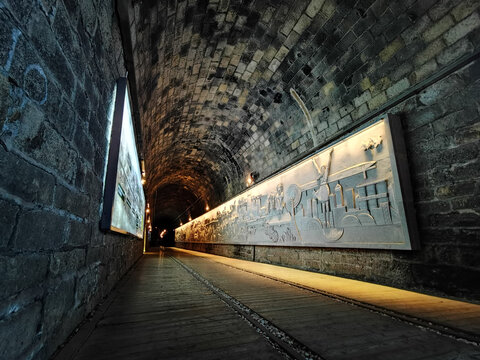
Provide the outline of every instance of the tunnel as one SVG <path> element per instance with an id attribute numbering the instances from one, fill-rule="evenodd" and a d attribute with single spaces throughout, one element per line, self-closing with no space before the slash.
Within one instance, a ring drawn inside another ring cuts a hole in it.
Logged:
<path id="1" fill-rule="evenodd" d="M 225 295 L 231 284 L 206 272 L 191 256 L 217 263 L 231 261 L 222 271 L 240 284 L 246 281 L 230 265 L 250 274 L 248 260 L 254 266 L 275 266 L 405 291 L 449 299 L 472 307 L 480 302 L 480 158 L 480 2 L 475 0 L 411 0 L 405 1 L 361 0 L 127 0 L 0 0 L 0 359 L 47 359 L 57 354 L 78 329 L 99 314 L 112 297 L 122 293 L 122 285 L 147 292 L 149 281 L 169 292 L 167 284 L 191 281 L 168 278 L 183 269 L 235 309 L 236 303 Z M 130 228 L 115 222 L 117 197 L 121 199 Z M 480 327 L 457 335 L 479 346 Z M 125 168 L 119 165 L 128 142 L 133 150 Z M 262 327 L 265 321 L 250 319 L 260 332 L 278 331 Z M 155 264 L 163 264 L 166 270 L 150 278 Z M 133 185 L 119 185 L 121 176 L 135 178 Z M 435 329 L 447 333 L 450 325 L 441 322 Z M 133 134 L 128 141 L 122 136 L 129 131 Z M 472 315 L 463 322 L 472 327 Z M 277 345 L 293 357 L 287 346 Z M 410 321 L 424 315 L 414 313 Z M 242 317 L 251 316 L 239 308 Z M 142 270 L 146 278 L 136 277 Z"/>

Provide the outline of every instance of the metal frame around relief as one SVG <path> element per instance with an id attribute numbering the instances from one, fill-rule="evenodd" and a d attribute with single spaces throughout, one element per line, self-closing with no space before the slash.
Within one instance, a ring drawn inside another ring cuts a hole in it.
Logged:
<path id="1" fill-rule="evenodd" d="M 419 247 L 407 159 L 400 119 L 389 115 L 371 122 L 276 175 L 258 184 L 211 211 L 176 229 L 175 242 L 192 242 L 246 245 L 328 247 L 394 249 L 411 250 Z"/>

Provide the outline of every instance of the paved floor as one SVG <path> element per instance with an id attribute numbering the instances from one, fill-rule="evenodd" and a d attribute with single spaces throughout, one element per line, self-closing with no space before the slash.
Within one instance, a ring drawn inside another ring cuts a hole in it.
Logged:
<path id="1" fill-rule="evenodd" d="M 361 284 L 367 287 L 364 293 L 369 293 L 368 284 L 361 283 L 349 286 L 362 302 L 346 300 L 347 294 L 341 293 L 342 299 L 324 295 L 324 291 L 331 293 L 334 280 L 346 280 L 312 273 L 181 250 L 170 250 L 158 254 L 146 254 L 88 324 L 87 323 L 56 358 L 61 359 L 283 359 L 287 358 L 338 359 L 480 359 L 480 347 L 474 342 L 461 339 L 470 334 L 475 339 L 480 313 L 480 306 L 438 298 L 416 298 L 409 292 L 397 294 L 392 304 L 401 303 L 403 294 L 416 310 L 401 317 L 396 307 L 393 312 L 376 310 L 381 292 L 378 288 L 368 300 L 376 307 L 370 309 L 362 295 Z M 429 322 L 409 318 L 429 309 L 429 304 L 440 304 L 444 308 L 452 306 L 470 314 L 470 322 L 467 316 L 458 316 L 458 322 L 452 322 L 452 313 L 446 314 L 444 320 L 440 319 L 440 310 L 428 311 L 440 321 L 429 326 Z M 383 287 L 387 297 L 393 297 L 394 289 Z M 345 283 L 334 285 L 345 291 Z M 322 277 L 325 287 L 321 288 L 321 280 L 314 277 Z"/>
<path id="2" fill-rule="evenodd" d="M 357 302 L 375 308 L 387 310 L 393 313 L 406 315 L 406 317 L 424 319 L 426 326 L 429 322 L 438 325 L 438 329 L 443 331 L 442 327 L 451 328 L 455 333 L 462 332 L 465 337 L 469 338 L 469 334 L 476 341 L 480 340 L 480 305 L 433 296 L 360 281 L 284 267 L 223 257 L 204 253 L 178 249 L 174 251 L 202 257 L 225 265 L 264 276 L 273 278 L 303 287 L 320 291 L 325 294 L 333 295 L 340 298 L 353 299 Z"/>

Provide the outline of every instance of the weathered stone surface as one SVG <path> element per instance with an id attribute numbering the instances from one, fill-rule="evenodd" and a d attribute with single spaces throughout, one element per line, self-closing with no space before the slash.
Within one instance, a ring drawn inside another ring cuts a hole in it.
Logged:
<path id="1" fill-rule="evenodd" d="M 472 31 L 480 26 L 480 17 L 478 13 L 474 13 L 469 16 L 453 27 L 447 32 L 446 32 L 444 37 L 447 44 L 450 45 L 454 43 Z"/>
<path id="2" fill-rule="evenodd" d="M 75 152 L 65 140 L 50 126 L 41 119 L 39 119 L 38 126 L 33 135 L 30 130 L 35 128 L 27 124 L 24 128 L 29 129 L 28 134 L 20 134 L 16 140 L 17 146 L 41 164 L 54 170 L 68 182 L 73 182 L 75 175 L 75 164 L 77 156 Z M 28 107 L 22 118 L 32 118 L 35 116 L 29 112 Z"/>
<path id="3" fill-rule="evenodd" d="M 69 234 L 68 239 L 66 243 L 70 246 L 83 246 L 87 245 L 90 241 L 91 231 L 91 225 L 87 223 L 80 222 L 71 220 L 69 224 Z"/>
<path id="4" fill-rule="evenodd" d="M 435 23 L 430 27 L 423 32 L 423 37 L 426 42 L 431 42 L 453 26 L 454 22 L 451 16 L 450 15 L 446 15 L 446 16 L 442 18 Z"/>
<path id="5" fill-rule="evenodd" d="M 67 311 L 68 311 L 74 306 L 74 301 L 75 279 L 72 277 L 65 280 L 60 280 L 52 282 L 49 287 L 45 299 L 45 303 L 43 311 L 43 330 L 49 333 L 53 333 L 55 330 L 61 323 Z"/>
<path id="6" fill-rule="evenodd" d="M 3 94 L 0 98 L 0 128 L 4 129 L 3 128 L 6 117 L 7 118 L 8 114 L 8 110 L 11 105 L 11 99 L 9 95 L 8 96 L 10 88 L 8 81 L 8 78 L 2 74 L 0 74 L 0 94 Z"/>
<path id="7" fill-rule="evenodd" d="M 428 88 L 423 91 L 422 92 L 419 97 L 419 101 L 424 105 L 431 105 L 437 103 L 439 99 L 448 95 L 456 89 L 461 88 L 463 85 L 460 78 L 454 75 L 444 79 Z"/>
<path id="8" fill-rule="evenodd" d="M 28 357 L 29 354 L 22 354 L 27 350 L 30 345 L 38 336 L 41 320 L 42 303 L 36 302 L 26 307 L 18 310 L 14 312 L 9 316 L 0 322 L 0 356 L 5 359 L 10 359 Z"/>
<path id="9" fill-rule="evenodd" d="M 0 299 L 3 299 L 30 287 L 35 286 L 42 282 L 46 276 L 48 265 L 48 256 L 41 254 L 33 254 L 29 255 L 17 255 L 12 257 L 8 256 L 0 256 L 0 265 L 2 276 L 2 286 L 0 289 Z"/>
<path id="10" fill-rule="evenodd" d="M 464 55 L 473 51 L 473 46 L 468 40 L 464 38 L 454 44 L 450 47 L 446 49 L 437 57 L 439 64 L 446 65 L 459 58 Z"/>
<path id="11" fill-rule="evenodd" d="M 387 97 L 386 97 L 385 93 L 382 92 L 367 102 L 370 109 L 372 109 L 372 110 L 377 108 L 383 104 L 387 101 Z"/>
<path id="12" fill-rule="evenodd" d="M 87 195 L 70 190 L 64 186 L 58 185 L 55 190 L 54 204 L 57 208 L 65 210 L 70 212 L 80 217 L 85 218 L 89 215 L 89 208 L 90 200 Z"/>
<path id="13" fill-rule="evenodd" d="M 70 66 L 57 41 L 55 35 L 50 27 L 48 19 L 42 16 L 33 16 L 31 21 L 28 24 L 28 33 L 31 38 L 33 47 L 38 51 L 38 55 L 49 64 L 49 71 L 50 71 L 53 79 L 57 80 L 61 88 L 70 95 L 72 89 L 72 85 L 74 82 L 74 78 Z"/>
<path id="14" fill-rule="evenodd" d="M 78 37 L 75 34 L 75 28 L 71 26 L 67 10 L 63 4 L 59 2 L 56 7 L 55 16 L 53 24 L 53 28 L 57 37 L 59 43 L 68 60 L 71 64 L 73 69 L 77 76 L 82 77 L 84 72 L 83 68 L 86 61 L 80 45 Z"/>
<path id="15" fill-rule="evenodd" d="M 83 128 L 84 127 L 79 124 L 76 131 L 74 135 L 74 141 L 76 146 L 78 150 L 85 160 L 92 164 L 94 159 L 94 150 L 92 142 Z"/>
<path id="16" fill-rule="evenodd" d="M 58 132 L 62 135 L 68 140 L 72 140 L 71 139 L 73 135 L 73 130 L 75 127 L 75 113 L 71 105 L 66 99 L 62 99 L 60 104 L 58 108 L 58 113 L 53 117 L 51 119 Z"/>
<path id="17" fill-rule="evenodd" d="M 99 274 L 97 266 L 93 265 L 86 269 L 86 270 L 79 274 L 76 285 L 75 302 L 76 307 L 87 304 L 88 306 L 92 306 L 89 303 L 91 299 L 99 289 L 98 285 L 99 279 Z M 117 278 L 115 281 L 119 279 Z M 97 291 L 94 290 L 97 289 Z"/>
<path id="18" fill-rule="evenodd" d="M 4 148 L 0 146 L 0 173 L 9 175 L 0 177 L 0 187 L 6 191 L 29 202 L 49 204 L 53 201 L 54 178 L 46 172 L 28 163 L 12 153 L 6 152 Z"/>
<path id="19" fill-rule="evenodd" d="M 431 20 L 429 16 L 425 15 L 419 19 L 416 20 L 409 28 L 405 29 L 405 30 L 401 35 L 405 42 L 408 44 L 417 39 L 421 37 L 421 35 L 431 24 Z"/>
<path id="20" fill-rule="evenodd" d="M 103 247 L 94 246 L 90 246 L 87 253 L 86 260 L 86 265 L 88 266 L 91 264 L 99 264 L 103 263 L 105 258 L 106 258 L 105 253 L 105 248 Z"/>
<path id="21" fill-rule="evenodd" d="M 473 0 L 466 0 L 468 1 L 463 1 L 454 8 L 451 13 L 457 21 L 463 20 L 466 16 L 470 15 L 473 11 L 479 7 L 480 5 L 477 1 Z"/>
<path id="22" fill-rule="evenodd" d="M 418 53 L 415 57 L 415 64 L 416 66 L 420 66 L 440 53 L 441 53 L 446 46 L 442 38 L 437 38 L 436 40 L 431 43 L 422 51 Z"/>
<path id="23" fill-rule="evenodd" d="M 7 246 L 10 239 L 13 233 L 16 223 L 16 218 L 19 211 L 19 207 L 11 203 L 4 200 L 0 199 L 0 248 Z"/>
<path id="24" fill-rule="evenodd" d="M 426 78 L 435 72 L 438 68 L 437 62 L 433 59 L 431 59 L 431 60 L 424 64 L 420 67 L 413 73 L 409 76 L 409 80 L 412 84 L 413 83 L 420 81 Z"/>
<path id="25" fill-rule="evenodd" d="M 390 44 L 384 49 L 379 53 L 380 59 L 384 62 L 386 62 L 392 58 L 398 51 L 404 47 L 404 44 L 402 38 L 398 38 Z"/>
<path id="26" fill-rule="evenodd" d="M 50 257 L 49 270 L 51 275 L 56 276 L 61 276 L 65 274 L 77 272 L 81 267 L 85 265 L 85 249 L 75 249 L 70 251 L 64 252 L 57 252 L 53 253 Z"/>
<path id="27" fill-rule="evenodd" d="M 61 248 L 65 243 L 66 218 L 60 215 L 48 211 L 36 210 L 30 210 L 28 211 L 24 211 L 20 214 L 18 222 L 18 229 L 14 241 L 14 248 L 17 249 L 38 251 L 39 250 L 49 250 Z"/>

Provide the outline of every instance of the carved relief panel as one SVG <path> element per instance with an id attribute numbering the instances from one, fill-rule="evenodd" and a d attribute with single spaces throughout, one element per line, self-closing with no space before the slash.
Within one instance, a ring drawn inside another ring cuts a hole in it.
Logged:
<path id="1" fill-rule="evenodd" d="M 176 241 L 284 246 L 380 248 L 389 249 L 411 249 L 417 247 L 416 226 L 402 131 L 399 119 L 384 117 L 344 138 L 276 175 L 252 187 L 236 197 L 196 219 L 176 229 Z"/>

